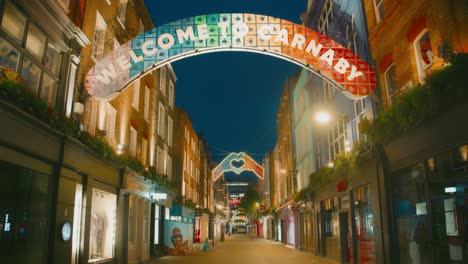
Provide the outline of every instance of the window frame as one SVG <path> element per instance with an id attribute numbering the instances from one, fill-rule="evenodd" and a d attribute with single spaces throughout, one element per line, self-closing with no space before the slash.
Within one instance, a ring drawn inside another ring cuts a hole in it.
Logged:
<path id="1" fill-rule="evenodd" d="M 430 64 L 426 64 L 422 59 L 420 40 L 427 34 L 430 40 L 431 40 L 431 36 L 427 28 L 426 28 L 420 32 L 413 42 L 413 46 L 416 62 L 418 73 L 418 78 L 420 83 L 422 84 L 425 82 L 425 78 L 427 74 L 427 70 L 433 65 L 435 56 L 435 54 Z M 431 44 L 431 52 L 432 50 L 432 42 Z"/>
<path id="2" fill-rule="evenodd" d="M 384 76 L 385 86 L 387 94 L 387 100 L 388 106 L 392 105 L 394 102 L 394 97 L 399 94 L 399 89 L 396 82 L 395 67 L 393 63 L 391 63 L 386 69 L 384 72 Z M 395 80 L 395 91 L 394 91 L 391 93 L 390 94 L 389 85 L 389 77 L 388 75 L 391 69 L 393 69 L 393 72 Z"/>
<path id="3" fill-rule="evenodd" d="M 379 7 L 382 5 L 384 9 L 384 1 L 382 0 L 373 0 L 374 8 L 376 19 L 376 24 L 379 24 L 381 22 L 385 15 L 385 11 L 383 11 L 383 14 L 380 14 Z M 379 3 L 376 3 L 376 1 L 379 1 Z"/>

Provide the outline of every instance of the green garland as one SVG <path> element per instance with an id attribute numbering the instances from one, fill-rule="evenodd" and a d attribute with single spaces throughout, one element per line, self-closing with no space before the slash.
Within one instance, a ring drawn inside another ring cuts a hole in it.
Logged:
<path id="1" fill-rule="evenodd" d="M 466 86 L 468 82 L 468 54 L 457 54 L 454 58 L 452 64 L 431 73 L 426 79 L 424 84 L 417 86 L 406 91 L 396 98 L 395 103 L 387 110 L 383 112 L 372 122 L 365 119 L 360 124 L 360 130 L 369 140 L 375 144 L 385 144 L 400 136 L 445 113 L 452 109 L 456 106 L 468 103 L 468 90 Z"/>

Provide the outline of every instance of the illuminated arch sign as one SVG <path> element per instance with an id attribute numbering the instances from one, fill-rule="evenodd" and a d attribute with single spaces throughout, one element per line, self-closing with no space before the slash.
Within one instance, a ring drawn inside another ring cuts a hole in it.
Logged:
<path id="1" fill-rule="evenodd" d="M 228 172 L 233 172 L 239 174 L 245 171 L 250 171 L 257 175 L 260 179 L 264 179 L 264 168 L 253 160 L 252 158 L 243 152 L 238 153 L 232 153 L 227 156 L 216 168 L 212 170 L 212 175 L 213 181 L 216 181 L 223 173 Z"/>
<path id="2" fill-rule="evenodd" d="M 164 65 L 183 58 L 207 52 L 226 51 L 245 51 L 263 53 L 278 57 L 290 61 L 319 74 L 333 82 L 348 96 L 356 99 L 365 97 L 375 88 L 376 82 L 375 74 L 372 68 L 351 51 L 326 36 L 301 25 L 285 20 L 268 16 L 252 14 L 212 14 L 192 17 L 170 23 L 151 30 L 140 35 L 117 48 L 99 62 L 87 73 L 85 85 L 88 91 L 94 98 L 102 100 L 109 100 L 114 97 L 134 80 L 144 74 Z"/>

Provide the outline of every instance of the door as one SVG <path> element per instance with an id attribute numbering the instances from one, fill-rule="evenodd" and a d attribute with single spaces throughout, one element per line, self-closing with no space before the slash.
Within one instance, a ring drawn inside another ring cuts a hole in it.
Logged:
<path id="1" fill-rule="evenodd" d="M 344 213 L 340 213 L 339 219 L 340 223 L 340 229 L 341 251 L 341 262 L 344 263 L 351 263 L 352 242 L 352 238 L 349 223 L 349 212 L 342 212 Z"/>

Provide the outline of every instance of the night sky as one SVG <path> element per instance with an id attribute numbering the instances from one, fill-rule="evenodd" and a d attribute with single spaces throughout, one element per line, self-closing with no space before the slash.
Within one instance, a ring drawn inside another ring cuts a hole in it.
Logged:
<path id="1" fill-rule="evenodd" d="M 221 161 L 229 152 L 245 151 L 260 163 L 264 154 L 274 148 L 277 135 L 276 116 L 283 87 L 287 77 L 292 75 L 299 67 L 289 62 L 269 56 L 244 52 L 222 52 L 201 55 L 178 61 L 172 64 L 177 76 L 176 91 L 176 105 L 186 110 L 196 131 L 201 132 L 207 140 L 217 161 Z M 267 15 L 285 19 L 301 24 L 300 15 L 307 7 L 307 0 L 188 0 L 167 1 L 155 0 L 144 0 L 156 27 L 180 19 L 197 15 L 213 13 L 254 13 Z"/>

